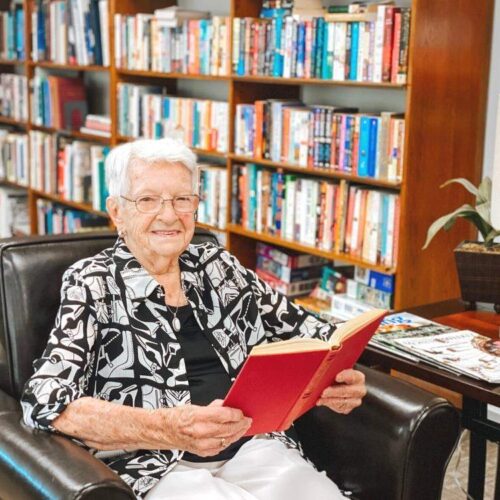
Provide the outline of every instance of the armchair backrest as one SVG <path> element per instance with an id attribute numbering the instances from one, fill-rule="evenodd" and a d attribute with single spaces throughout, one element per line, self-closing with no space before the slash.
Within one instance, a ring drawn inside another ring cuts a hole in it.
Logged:
<path id="1" fill-rule="evenodd" d="M 116 239 L 116 233 L 100 233 L 31 237 L 0 241 L 0 388 L 18 400 L 25 382 L 33 372 L 32 362 L 40 356 L 47 342 L 60 302 L 61 279 L 64 272 L 71 264 L 83 258 L 92 256 L 113 245 Z M 206 230 L 197 228 L 193 239 L 193 243 L 202 243 L 206 241 L 218 242 L 214 234 Z"/>

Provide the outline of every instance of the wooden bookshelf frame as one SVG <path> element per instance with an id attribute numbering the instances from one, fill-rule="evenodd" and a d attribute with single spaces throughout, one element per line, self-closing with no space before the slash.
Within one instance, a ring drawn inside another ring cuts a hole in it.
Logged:
<path id="1" fill-rule="evenodd" d="M 24 74 L 31 80 L 36 67 L 80 72 L 97 71 L 109 74 L 110 115 L 112 122 L 112 133 L 110 138 L 69 131 L 62 132 L 76 138 L 113 146 L 132 139 L 117 134 L 117 87 L 119 82 L 152 83 L 167 87 L 169 92 L 175 92 L 180 79 L 228 82 L 229 124 L 229 150 L 227 154 L 212 151 L 194 150 L 199 156 L 225 160 L 228 176 L 227 245 L 245 266 L 255 267 L 255 241 L 262 241 L 385 272 L 396 273 L 395 309 L 404 308 L 460 296 L 453 258 L 453 249 L 461 240 L 475 238 L 474 230 L 460 223 L 449 233 L 439 235 L 426 251 L 421 250 L 429 225 L 439 216 L 470 200 L 469 193 L 447 189 L 439 190 L 439 185 L 452 177 L 465 177 L 476 184 L 481 177 L 494 0 L 471 1 L 467 0 L 413 0 L 408 85 L 295 78 L 288 79 L 262 76 L 214 76 L 129 70 L 115 67 L 113 18 L 115 13 L 130 14 L 152 11 L 176 3 L 169 0 L 109 0 L 110 67 L 65 65 L 31 61 L 31 11 L 34 0 L 24 0 L 26 61 L 0 61 L 0 72 L 11 72 L 13 68 L 24 67 Z M 334 171 L 304 168 L 295 165 L 245 157 L 234 153 L 234 118 L 236 105 L 270 97 L 297 98 L 303 85 L 374 89 L 394 89 L 406 92 L 406 124 L 404 174 L 401 184 L 365 178 Z M 266 234 L 255 233 L 231 223 L 231 172 L 234 165 L 247 162 L 259 164 L 270 168 L 330 179 L 343 179 L 359 185 L 376 187 L 401 193 L 401 207 L 397 267 L 389 269 L 374 265 L 341 253 L 327 252 Z M 36 202 L 38 198 L 50 199 L 64 205 L 100 215 L 87 205 L 65 200 L 58 196 L 4 181 L 5 185 L 23 187 L 28 190 L 32 233 L 37 233 Z M 230 0 L 230 18 L 259 15 L 261 1 L 247 0 Z M 54 129 L 31 124 L 31 111 L 25 124 L 0 115 L 0 124 L 14 125 L 25 131 L 36 130 L 59 132 Z M 0 8 L 5 9 L 10 3 L 6 0 L 0 0 Z M 217 230 L 204 224 L 199 225 Z"/>

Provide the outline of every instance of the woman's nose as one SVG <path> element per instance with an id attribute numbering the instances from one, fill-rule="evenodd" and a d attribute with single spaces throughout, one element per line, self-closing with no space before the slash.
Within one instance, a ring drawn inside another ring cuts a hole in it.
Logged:
<path id="1" fill-rule="evenodd" d="M 162 204 L 159 211 L 157 215 L 157 218 L 168 219 L 166 220 L 178 219 L 177 214 L 174 209 L 173 206 L 172 200 L 163 200 Z"/>

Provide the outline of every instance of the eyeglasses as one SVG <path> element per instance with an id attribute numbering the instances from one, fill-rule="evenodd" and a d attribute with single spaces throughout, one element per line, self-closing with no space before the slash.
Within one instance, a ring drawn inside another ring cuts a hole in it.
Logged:
<path id="1" fill-rule="evenodd" d="M 121 196 L 119 196 L 127 201 L 135 203 L 136 208 L 139 212 L 147 214 L 155 214 L 160 212 L 164 207 L 165 202 L 171 202 L 175 212 L 182 213 L 191 213 L 195 212 L 199 204 L 199 196 L 194 194 L 189 195 L 181 195 L 168 199 L 162 198 L 161 196 L 151 195 L 140 196 L 134 200 Z"/>

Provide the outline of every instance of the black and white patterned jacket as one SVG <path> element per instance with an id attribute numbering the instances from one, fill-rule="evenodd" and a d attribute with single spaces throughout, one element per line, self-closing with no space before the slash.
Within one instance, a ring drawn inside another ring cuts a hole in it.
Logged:
<path id="1" fill-rule="evenodd" d="M 166 318 L 163 289 L 136 260 L 122 240 L 118 239 L 115 245 L 91 258 L 78 261 L 65 272 L 61 292 L 61 305 L 46 348 L 41 358 L 34 362 L 35 373 L 26 383 L 22 400 L 24 419 L 29 426 L 53 431 L 52 421 L 73 401 L 86 395 L 125 405 L 154 409 L 189 404 L 190 395 L 184 360 L 175 333 Z M 202 331 L 206 334 L 228 374 L 232 377 L 236 375 L 253 346 L 265 342 L 283 340 L 295 336 L 316 336 L 327 339 L 336 328 L 305 312 L 274 291 L 228 252 L 210 243 L 190 245 L 180 257 L 181 277 L 187 298 Z M 95 453 L 129 484 L 140 499 L 183 457 L 180 450 L 138 450 L 133 452 L 121 452 L 105 458 L 106 452 Z M 273 437 L 283 440 L 290 446 L 299 445 L 283 433 L 274 433 Z"/>

